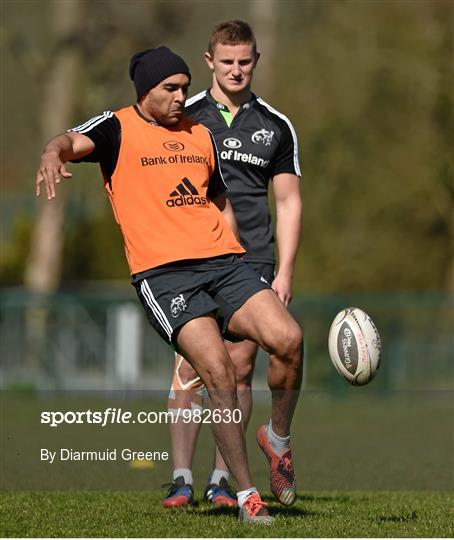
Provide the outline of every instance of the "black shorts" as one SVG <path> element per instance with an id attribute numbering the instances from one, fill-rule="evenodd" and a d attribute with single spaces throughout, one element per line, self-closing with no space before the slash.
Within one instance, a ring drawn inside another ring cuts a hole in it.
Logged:
<path id="1" fill-rule="evenodd" d="M 161 267 L 147 276 L 133 283 L 151 324 L 165 341 L 174 346 L 175 331 L 189 321 L 198 317 L 211 313 L 215 315 L 221 334 L 229 339 L 233 337 L 226 331 L 231 317 L 251 296 L 262 290 L 270 289 L 269 282 L 235 254 L 204 260 L 197 264 L 169 266 Z"/>
<path id="2" fill-rule="evenodd" d="M 274 280 L 275 274 L 275 268 L 274 264 L 270 263 L 258 262 L 254 262 L 246 261 L 249 266 L 250 266 L 257 272 L 267 281 L 270 286 Z"/>

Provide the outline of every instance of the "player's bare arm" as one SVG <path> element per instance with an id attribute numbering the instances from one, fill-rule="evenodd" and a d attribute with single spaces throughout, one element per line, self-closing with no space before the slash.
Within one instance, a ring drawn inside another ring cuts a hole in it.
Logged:
<path id="1" fill-rule="evenodd" d="M 40 163 L 36 177 L 36 195 L 39 196 L 41 191 L 41 185 L 44 181 L 48 200 L 52 199 L 56 197 L 55 185 L 61 182 L 61 177 L 67 178 L 71 178 L 72 174 L 66 170 L 65 163 L 70 160 L 81 158 L 91 153 L 95 147 L 93 142 L 87 136 L 77 133 L 71 132 L 61 134 L 50 140 L 45 147 L 41 158 Z"/>
<path id="2" fill-rule="evenodd" d="M 277 274 L 272 284 L 272 287 L 286 307 L 292 299 L 292 280 L 295 261 L 300 240 L 302 224 L 302 204 L 300 190 L 300 178 L 294 174 L 285 173 L 276 175 L 273 179 L 273 188 L 276 204 L 276 213 L 277 217 L 276 226 L 276 230 L 279 258 L 279 265 Z"/>

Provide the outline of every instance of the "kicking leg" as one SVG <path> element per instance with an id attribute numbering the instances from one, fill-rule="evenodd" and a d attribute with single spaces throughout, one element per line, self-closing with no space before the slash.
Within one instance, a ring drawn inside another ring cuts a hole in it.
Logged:
<path id="1" fill-rule="evenodd" d="M 272 410 L 271 421 L 268 427 L 262 426 L 257 433 L 257 439 L 270 463 L 270 478 L 271 488 L 276 497 L 285 505 L 293 504 L 296 498 L 296 488 L 289 444 L 291 423 L 298 398 L 302 379 L 302 334 L 298 325 L 287 311 L 274 292 L 265 290 L 255 294 L 238 310 L 232 316 L 229 323 L 229 331 L 241 336 L 254 340 L 270 354 L 270 361 L 268 371 L 268 381 L 272 394 Z"/>

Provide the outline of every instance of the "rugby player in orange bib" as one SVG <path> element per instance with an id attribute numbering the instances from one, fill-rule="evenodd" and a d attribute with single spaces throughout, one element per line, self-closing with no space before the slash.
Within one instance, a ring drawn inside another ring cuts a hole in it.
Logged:
<path id="1" fill-rule="evenodd" d="M 268 380 L 272 395 L 272 426 L 277 436 L 288 437 L 302 379 L 302 336 L 300 328 L 267 283 L 240 258 L 245 252 L 236 237 L 236 223 L 219 167 L 216 148 L 210 132 L 200 124 L 186 118 L 183 113 L 191 76 L 185 61 L 164 46 L 135 54 L 131 59 L 129 72 L 137 93 L 137 103 L 114 113 L 108 111 L 52 139 L 45 147 L 36 177 L 36 193 L 39 197 L 43 184 L 49 200 L 56 196 L 56 183 L 72 176 L 65 166 L 66 161 L 90 161 L 99 163 L 116 220 L 121 230 L 133 283 L 151 324 L 162 338 L 189 361 L 206 386 L 213 409 L 224 411 L 222 421 L 212 423 L 216 443 L 229 470 L 236 481 L 240 520 L 249 523 L 271 524 L 272 520 L 252 481 L 248 464 L 244 434 L 241 423 L 233 420 L 239 408 L 234 367 L 223 340 L 225 334 L 255 341 L 270 354 Z"/>

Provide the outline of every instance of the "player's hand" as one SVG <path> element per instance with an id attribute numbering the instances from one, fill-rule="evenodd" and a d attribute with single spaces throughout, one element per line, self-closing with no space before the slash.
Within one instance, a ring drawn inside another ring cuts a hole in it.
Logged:
<path id="1" fill-rule="evenodd" d="M 56 197 L 55 186 L 61 181 L 61 177 L 67 178 L 71 178 L 72 174 L 66 170 L 65 166 L 56 152 L 47 152 L 42 155 L 40 164 L 36 178 L 36 196 L 39 196 L 41 191 L 41 185 L 44 181 L 48 200 L 52 199 Z"/>
<path id="2" fill-rule="evenodd" d="M 272 288 L 286 307 L 288 306 L 292 298 L 292 291 L 291 280 L 292 282 L 291 276 L 284 275 L 279 273 L 276 276 L 271 285 Z"/>

